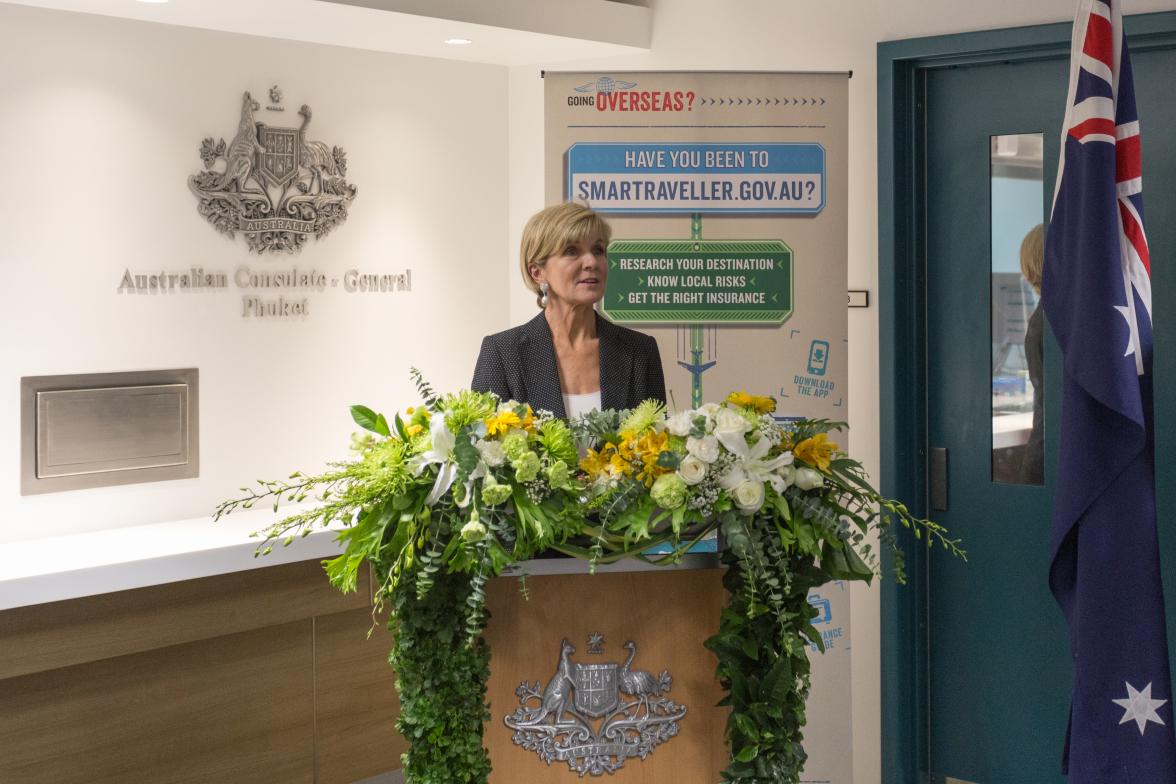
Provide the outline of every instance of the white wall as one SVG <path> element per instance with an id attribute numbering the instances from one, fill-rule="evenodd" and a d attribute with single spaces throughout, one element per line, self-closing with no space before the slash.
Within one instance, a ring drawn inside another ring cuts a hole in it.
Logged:
<path id="1" fill-rule="evenodd" d="M 980 3 L 969 0 L 899 0 L 814 3 L 779 0 L 649 0 L 654 14 L 653 42 L 649 55 L 635 58 L 545 64 L 510 69 L 510 208 L 511 248 L 516 248 L 525 218 L 543 206 L 543 119 L 541 67 L 557 70 L 691 69 L 850 70 L 849 192 L 849 287 L 877 292 L 877 41 L 1072 20 L 1075 0 L 996 0 Z M 855 584 L 850 598 L 853 623 L 854 783 L 869 784 L 880 780 L 880 699 L 878 591 Z M 874 304 L 867 310 L 849 310 L 849 419 L 854 453 L 877 479 L 879 455 L 879 420 L 878 309 Z M 534 313 L 533 299 L 517 279 L 517 264 L 512 258 L 511 321 L 516 323 Z M 1176 9 L 1174 0 L 1136 0 L 1126 6 L 1127 14 Z"/>
<path id="2" fill-rule="evenodd" d="M 508 320 L 503 261 L 506 251 L 506 68 L 415 58 L 0 4 L 0 168 L 6 175 L 0 194 L 0 369 L 0 542 L 205 515 L 244 482 L 323 467 L 327 460 L 346 458 L 352 402 L 388 410 L 416 402 L 407 371 L 414 362 L 439 389 L 468 385 L 481 336 L 503 328 Z M 24 497 L 19 496 L 19 376 L 197 366 L 200 370 L 201 476 L 194 479 Z M 276 81 L 285 90 L 285 114 L 257 111 L 257 120 L 295 127 L 302 102 L 315 111 L 308 136 L 347 150 L 350 180 L 360 188 L 347 223 L 296 256 L 253 256 L 242 239 L 219 236 L 199 215 L 186 178 L 201 168 L 198 150 L 205 135 L 232 141 L 244 89 L 266 104 L 266 89 Z M 412 268 L 412 294 L 347 294 L 341 287 L 310 295 L 310 314 L 303 320 L 269 322 L 241 318 L 241 291 L 136 296 L 116 292 L 124 268 L 145 272 L 202 266 L 232 273 L 242 264 L 264 270 L 313 267 L 339 277 L 348 268 L 381 273 Z"/>

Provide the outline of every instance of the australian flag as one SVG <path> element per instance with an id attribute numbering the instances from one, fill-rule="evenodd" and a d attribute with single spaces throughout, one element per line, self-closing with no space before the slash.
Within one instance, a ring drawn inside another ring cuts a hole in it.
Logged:
<path id="1" fill-rule="evenodd" d="M 1067 620 L 1075 670 L 1069 726 L 1062 768 L 1072 784 L 1176 784 L 1176 742 L 1156 524 L 1152 406 L 1152 349 L 1150 263 L 1143 218 L 1140 135 L 1129 56 L 1122 26 L 1121 0 L 1080 0 L 1074 26 L 1068 99 L 1053 208 L 1047 236 L 1043 275 L 1043 307 L 1064 355 L 1060 455 L 1053 514 L 1050 587 Z"/>

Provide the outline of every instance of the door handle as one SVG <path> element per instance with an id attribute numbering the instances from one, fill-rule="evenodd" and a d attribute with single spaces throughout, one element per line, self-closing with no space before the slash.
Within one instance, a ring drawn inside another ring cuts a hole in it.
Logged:
<path id="1" fill-rule="evenodd" d="M 929 465 L 929 479 L 930 505 L 933 511 L 947 511 L 949 507 L 948 452 L 947 448 L 935 447 L 931 449 Z"/>

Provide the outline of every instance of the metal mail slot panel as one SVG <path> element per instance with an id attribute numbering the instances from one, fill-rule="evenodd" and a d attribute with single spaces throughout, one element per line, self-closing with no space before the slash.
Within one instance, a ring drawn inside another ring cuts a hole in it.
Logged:
<path id="1" fill-rule="evenodd" d="M 27 377 L 22 379 L 22 495 L 111 485 L 194 477 L 198 475 L 197 442 L 197 369 L 60 376 Z"/>
<path id="2" fill-rule="evenodd" d="M 37 392 L 37 477 L 41 478 L 180 465 L 188 460 L 187 386 L 182 384 Z"/>

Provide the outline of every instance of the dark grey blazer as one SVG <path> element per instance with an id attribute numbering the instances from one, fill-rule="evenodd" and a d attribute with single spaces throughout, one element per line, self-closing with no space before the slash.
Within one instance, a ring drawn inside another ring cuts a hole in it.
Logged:
<path id="1" fill-rule="evenodd" d="M 530 404 L 533 409 L 546 409 L 561 418 L 566 418 L 552 336 L 544 315 L 541 311 L 536 317 L 524 324 L 484 338 L 471 385 L 472 390 L 494 392 L 503 400 L 514 400 Z M 665 403 L 664 377 L 657 344 L 653 337 L 614 324 L 597 314 L 596 321 L 598 337 L 602 408 L 630 409 L 649 397 Z"/>

